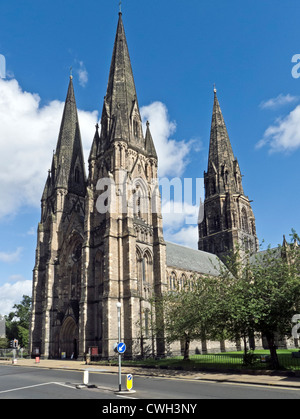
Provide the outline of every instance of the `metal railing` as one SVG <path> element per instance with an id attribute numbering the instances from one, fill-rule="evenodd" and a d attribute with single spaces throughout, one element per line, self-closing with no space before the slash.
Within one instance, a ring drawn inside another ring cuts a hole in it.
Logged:
<path id="1" fill-rule="evenodd" d="M 9 349 L 0 349 L 0 359 L 12 359 L 14 356 L 21 359 L 27 357 L 28 355 L 28 351 L 23 349 L 24 348 L 19 349 L 15 349 L 11 348 Z"/>
<path id="2" fill-rule="evenodd" d="M 271 361 L 270 355 L 266 354 L 253 354 L 246 361 L 243 354 L 229 354 L 226 353 L 222 354 L 214 354 L 192 355 L 190 358 L 192 368 L 201 369 L 201 368 L 210 369 L 242 369 L 246 368 L 251 369 L 271 369 L 270 361 Z M 296 352 L 278 353 L 279 364 L 282 369 L 289 370 L 300 370 L 300 352 Z M 176 364 L 175 358 L 182 361 L 184 357 L 169 358 L 171 368 L 172 363 Z M 184 365 L 183 367 L 188 367 L 188 365 Z"/>

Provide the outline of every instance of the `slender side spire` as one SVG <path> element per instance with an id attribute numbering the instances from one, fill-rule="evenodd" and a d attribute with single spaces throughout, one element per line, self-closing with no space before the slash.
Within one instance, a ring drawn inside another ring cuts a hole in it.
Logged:
<path id="1" fill-rule="evenodd" d="M 57 173 L 51 173 L 54 178 L 54 186 L 57 188 L 64 188 L 71 192 L 78 194 L 84 195 L 85 191 L 86 176 L 85 171 L 82 144 L 76 103 L 73 84 L 73 77 L 70 75 L 70 79 L 62 119 L 56 150 L 53 159 L 55 171 Z"/>
<path id="2" fill-rule="evenodd" d="M 226 126 L 220 106 L 217 95 L 217 90 L 214 84 L 214 101 L 211 128 L 210 141 L 209 162 L 213 163 L 217 168 L 225 162 L 223 161 L 234 161 L 234 156 L 230 142 Z"/>
<path id="3" fill-rule="evenodd" d="M 214 101 L 210 136 L 210 140 L 208 164 L 208 169 L 205 175 L 208 183 L 206 190 L 206 196 L 212 195 L 215 193 L 222 193 L 230 190 L 233 192 L 243 193 L 241 178 L 242 178 L 238 162 L 234 156 L 228 133 L 217 95 L 217 90 L 214 84 Z"/>

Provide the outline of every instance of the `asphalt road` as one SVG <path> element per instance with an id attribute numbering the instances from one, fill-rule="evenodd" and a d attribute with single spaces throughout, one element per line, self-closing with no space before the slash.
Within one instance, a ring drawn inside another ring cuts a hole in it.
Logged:
<path id="1" fill-rule="evenodd" d="M 182 401 L 189 403 L 193 400 L 210 399 L 300 399 L 300 390 L 289 388 L 258 385 L 208 382 L 199 380 L 190 379 L 158 378 L 137 376 L 133 378 L 133 389 L 137 392 L 133 393 L 121 394 L 116 393 L 118 389 L 118 375 L 109 373 L 89 371 L 89 382 L 90 388 L 85 387 L 80 388 L 83 382 L 83 371 L 45 369 L 29 368 L 31 367 L 0 366 L 0 399 L 74 399 L 116 400 L 133 403 L 138 400 L 159 400 L 166 403 Z M 122 390 L 125 389 L 125 379 L 123 375 Z"/>

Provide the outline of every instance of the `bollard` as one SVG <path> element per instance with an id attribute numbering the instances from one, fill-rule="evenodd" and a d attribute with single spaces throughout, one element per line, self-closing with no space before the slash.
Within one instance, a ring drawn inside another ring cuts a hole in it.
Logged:
<path id="1" fill-rule="evenodd" d="M 128 391 L 132 391 L 133 387 L 133 376 L 130 374 L 128 374 L 126 378 L 126 387 Z"/>
<path id="2" fill-rule="evenodd" d="M 88 385 L 89 381 L 89 372 L 88 370 L 84 370 L 83 379 L 83 383 L 84 385 Z"/>

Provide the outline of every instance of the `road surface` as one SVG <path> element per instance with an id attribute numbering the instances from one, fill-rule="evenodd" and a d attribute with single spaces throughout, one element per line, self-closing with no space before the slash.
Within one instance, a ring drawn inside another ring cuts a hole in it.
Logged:
<path id="1" fill-rule="evenodd" d="M 118 394 L 118 376 L 105 371 L 89 371 L 88 387 L 83 386 L 83 371 L 44 369 L 16 366 L 2 365 L 0 369 L 0 399 L 85 399 L 108 400 L 160 400 L 166 403 L 172 401 L 188 401 L 206 399 L 300 399 L 300 389 L 248 384 L 211 382 L 192 379 L 158 378 L 141 376 L 133 377 L 133 389 L 135 393 Z M 126 390 L 125 377 L 123 375 L 122 390 Z"/>

